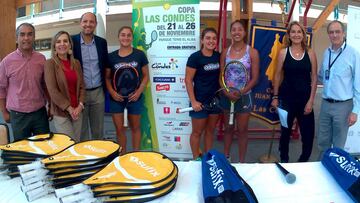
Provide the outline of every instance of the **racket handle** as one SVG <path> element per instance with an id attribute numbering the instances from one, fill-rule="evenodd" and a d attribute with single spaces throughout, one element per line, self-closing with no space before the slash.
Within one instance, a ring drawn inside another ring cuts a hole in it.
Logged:
<path id="1" fill-rule="evenodd" d="M 86 184 L 80 183 L 75 185 L 74 185 L 63 188 L 62 188 L 55 190 L 55 195 L 57 198 L 61 198 L 66 196 L 69 195 L 80 192 L 90 189 Z"/>
<path id="2" fill-rule="evenodd" d="M 41 169 L 37 169 L 29 171 L 22 173 L 20 173 L 20 176 L 23 181 L 34 177 L 42 177 L 44 179 L 47 174 L 49 171 L 47 169 L 39 168 Z"/>
<path id="3" fill-rule="evenodd" d="M 185 108 L 177 109 L 176 113 L 182 113 L 186 112 L 193 111 L 193 108 L 192 107 L 189 107 Z"/>
<path id="4" fill-rule="evenodd" d="M 33 162 L 29 164 L 19 165 L 18 168 L 20 173 L 25 173 L 25 172 L 33 170 L 42 168 L 44 167 L 41 161 L 37 161 Z"/>
<path id="5" fill-rule="evenodd" d="M 71 203 L 79 201 L 83 199 L 87 199 L 94 198 L 94 196 L 91 190 L 87 190 L 83 191 L 79 193 L 72 194 L 61 198 L 59 199 L 61 203 Z"/>
<path id="6" fill-rule="evenodd" d="M 229 125 L 233 125 L 234 123 L 234 104 L 235 103 L 231 102 L 230 109 L 229 121 Z"/>
<path id="7" fill-rule="evenodd" d="M 53 185 L 52 184 L 50 181 L 46 180 L 41 180 L 39 181 L 38 181 L 34 183 L 27 185 L 21 185 L 20 187 L 22 192 L 27 192 L 35 189 L 36 188 L 40 187 L 47 184 Z"/>

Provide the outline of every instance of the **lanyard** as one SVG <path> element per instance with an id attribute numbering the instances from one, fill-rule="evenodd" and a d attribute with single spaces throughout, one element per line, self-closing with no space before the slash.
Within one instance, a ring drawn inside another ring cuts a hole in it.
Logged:
<path id="1" fill-rule="evenodd" d="M 330 70 L 333 65 L 338 58 L 342 53 L 345 48 L 346 48 L 347 44 L 345 42 L 345 45 L 343 49 L 341 49 L 340 53 L 337 55 L 333 61 L 332 63 L 331 60 L 331 52 L 330 48 L 328 49 L 329 53 L 329 59 L 328 66 L 328 70 Z"/>

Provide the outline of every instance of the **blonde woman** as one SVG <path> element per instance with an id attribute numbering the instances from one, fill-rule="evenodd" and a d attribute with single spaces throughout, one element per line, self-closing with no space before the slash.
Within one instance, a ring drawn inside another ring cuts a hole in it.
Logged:
<path id="1" fill-rule="evenodd" d="M 59 31 L 52 40 L 51 51 L 52 55 L 51 59 L 47 60 L 45 64 L 45 80 L 48 92 L 51 100 L 50 105 L 50 110 L 53 116 L 54 125 L 57 133 L 63 133 L 69 135 L 76 141 L 80 141 L 80 137 L 82 121 L 82 112 L 84 108 L 83 104 L 85 91 L 84 88 L 83 76 L 80 63 L 73 57 L 72 50 L 73 44 L 70 35 L 65 31 Z"/>
<path id="2" fill-rule="evenodd" d="M 287 125 L 288 129 L 282 126 L 279 147 L 281 162 L 289 162 L 289 144 L 291 131 L 291 127 L 295 118 L 297 119 L 300 129 L 302 144 L 302 153 L 297 161 L 304 162 L 308 161 L 312 151 L 315 127 L 313 106 L 317 87 L 317 64 L 315 52 L 307 47 L 305 28 L 296 21 L 294 21 L 289 24 L 286 35 L 286 48 L 280 50 L 278 58 L 278 63 L 274 79 L 274 93 L 271 105 L 275 107 L 281 106 L 280 107 L 288 111 Z M 283 73 L 283 79 L 281 83 L 279 82 Z"/>

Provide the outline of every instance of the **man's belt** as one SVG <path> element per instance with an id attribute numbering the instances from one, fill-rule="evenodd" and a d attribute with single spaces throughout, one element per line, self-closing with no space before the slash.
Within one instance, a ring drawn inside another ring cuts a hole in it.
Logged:
<path id="1" fill-rule="evenodd" d="M 324 98 L 324 100 L 330 103 L 338 103 L 345 102 L 350 100 L 352 99 L 342 100 L 337 100 L 329 98 Z"/>
<path id="2" fill-rule="evenodd" d="M 87 88 L 86 91 L 92 91 L 97 89 L 101 87 L 102 86 L 98 86 L 98 87 L 91 88 Z"/>

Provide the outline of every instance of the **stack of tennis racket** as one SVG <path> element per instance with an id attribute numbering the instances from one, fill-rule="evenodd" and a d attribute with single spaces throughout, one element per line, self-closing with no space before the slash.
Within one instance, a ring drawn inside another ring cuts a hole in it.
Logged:
<path id="1" fill-rule="evenodd" d="M 115 158 L 113 161 L 100 171 L 80 184 L 61 189 L 55 190 L 56 197 L 63 203 L 80 202 L 92 203 L 93 202 L 143 202 L 152 200 L 167 194 L 173 190 L 177 181 L 178 171 L 177 167 L 169 158 L 162 154 L 155 152 L 132 152 Z"/>
<path id="2" fill-rule="evenodd" d="M 21 189 L 25 194 L 29 202 L 53 192 L 57 188 L 67 187 L 79 183 L 93 175 L 113 160 L 119 153 L 120 146 L 112 141 L 98 140 L 92 140 L 75 144 L 63 151 L 53 156 L 25 165 L 19 166 L 20 175 L 22 182 Z"/>
<path id="3" fill-rule="evenodd" d="M 48 157 L 58 153 L 62 151 L 75 143 L 71 138 L 66 135 L 62 134 L 55 134 L 51 133 L 49 134 L 43 134 L 30 137 L 29 138 L 4 145 L 0 145 L 0 180 L 8 179 L 19 176 L 18 166 L 21 165 L 28 164 L 36 160 Z"/>

